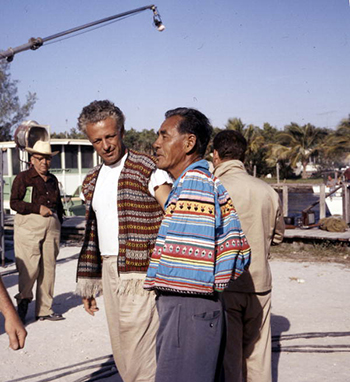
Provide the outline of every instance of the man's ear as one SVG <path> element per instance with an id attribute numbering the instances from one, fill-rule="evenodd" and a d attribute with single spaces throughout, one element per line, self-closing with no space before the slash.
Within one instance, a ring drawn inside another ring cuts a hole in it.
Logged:
<path id="1" fill-rule="evenodd" d="M 214 167 L 218 165 L 221 161 L 217 150 L 214 149 L 213 152 L 213 163 Z"/>
<path id="2" fill-rule="evenodd" d="M 197 138 L 196 137 L 194 134 L 188 134 L 187 138 L 186 138 L 184 143 L 185 145 L 185 150 L 186 154 L 188 154 L 192 152 L 196 145 Z"/>

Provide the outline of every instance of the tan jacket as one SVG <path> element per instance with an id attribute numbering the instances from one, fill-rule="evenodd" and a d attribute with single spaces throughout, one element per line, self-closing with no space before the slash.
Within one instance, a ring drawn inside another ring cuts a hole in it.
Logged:
<path id="1" fill-rule="evenodd" d="M 236 280 L 230 283 L 228 290 L 232 291 L 261 293 L 271 290 L 272 285 L 271 280 L 271 273 L 268 261 L 271 243 L 278 244 L 282 242 L 285 227 L 280 200 L 278 195 L 268 184 L 261 180 L 250 176 L 246 171 L 242 162 L 238 160 L 230 160 L 221 163 L 214 170 L 214 175 L 219 178 L 222 183 L 227 190 L 237 211 L 243 230 L 251 247 L 251 264 L 249 270 Z"/>

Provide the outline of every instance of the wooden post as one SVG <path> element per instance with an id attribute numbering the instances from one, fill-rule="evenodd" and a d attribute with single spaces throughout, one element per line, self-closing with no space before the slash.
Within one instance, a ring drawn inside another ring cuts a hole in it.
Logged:
<path id="1" fill-rule="evenodd" d="M 278 185 L 280 181 L 279 172 L 279 164 L 277 161 L 276 166 L 276 171 L 277 183 Z"/>
<path id="2" fill-rule="evenodd" d="M 326 195 L 325 188 L 325 184 L 321 184 L 320 187 L 320 219 L 325 218 L 326 216 L 326 210 L 325 193 Z"/>
<path id="3" fill-rule="evenodd" d="M 348 225 L 350 222 L 350 187 L 348 183 L 344 183 L 346 184 L 343 184 L 342 203 L 343 209 L 343 218 Z"/>
<path id="4" fill-rule="evenodd" d="M 254 165 L 253 168 L 253 176 L 256 177 L 256 165 Z"/>
<path id="5" fill-rule="evenodd" d="M 287 185 L 283 185 L 283 189 L 282 187 L 283 193 L 283 216 L 286 217 L 288 216 L 288 187 Z"/>

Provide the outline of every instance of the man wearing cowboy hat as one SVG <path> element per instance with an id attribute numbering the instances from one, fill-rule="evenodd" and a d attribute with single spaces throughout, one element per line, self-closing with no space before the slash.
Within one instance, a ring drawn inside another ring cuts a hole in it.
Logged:
<path id="1" fill-rule="evenodd" d="M 17 212 L 14 223 L 14 236 L 16 263 L 19 274 L 19 293 L 15 296 L 18 304 L 18 311 L 20 318 L 24 323 L 28 308 L 28 304 L 33 300 L 32 288 L 36 280 L 37 283 L 36 292 L 36 319 L 57 321 L 64 319 L 61 315 L 53 312 L 52 307 L 54 288 L 56 260 L 59 250 L 60 234 L 63 210 L 57 178 L 49 172 L 52 157 L 59 152 L 51 152 L 50 142 L 39 140 L 34 144 L 33 148 L 28 147 L 24 149 L 31 155 L 30 160 L 31 165 L 30 169 L 19 173 L 15 179 L 12 187 L 10 203 L 11 208 Z"/>

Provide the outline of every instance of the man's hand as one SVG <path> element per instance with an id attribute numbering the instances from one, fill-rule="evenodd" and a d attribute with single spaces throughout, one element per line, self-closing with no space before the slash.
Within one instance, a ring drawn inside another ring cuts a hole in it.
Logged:
<path id="1" fill-rule="evenodd" d="M 0 310 L 3 315 L 5 319 L 5 330 L 9 337 L 9 344 L 12 349 L 15 350 L 25 347 L 24 346 L 27 333 L 21 321 L 6 289 L 4 285 L 0 275 Z"/>
<path id="2" fill-rule="evenodd" d="M 27 332 L 18 316 L 16 312 L 14 310 L 13 314 L 5 315 L 5 330 L 8 335 L 9 339 L 9 346 L 14 350 L 22 349 L 23 348 L 25 343 L 25 339 L 27 335 Z"/>
<path id="3" fill-rule="evenodd" d="M 40 215 L 44 217 L 47 217 L 52 215 L 53 214 L 51 210 L 47 207 L 43 205 L 41 205 L 40 208 Z"/>
<path id="4" fill-rule="evenodd" d="M 89 297 L 91 298 L 82 298 L 82 303 L 83 301 L 84 308 L 86 311 L 88 313 L 93 316 L 95 312 L 99 311 L 99 309 L 97 306 L 97 305 L 96 301 L 94 297 Z"/>

